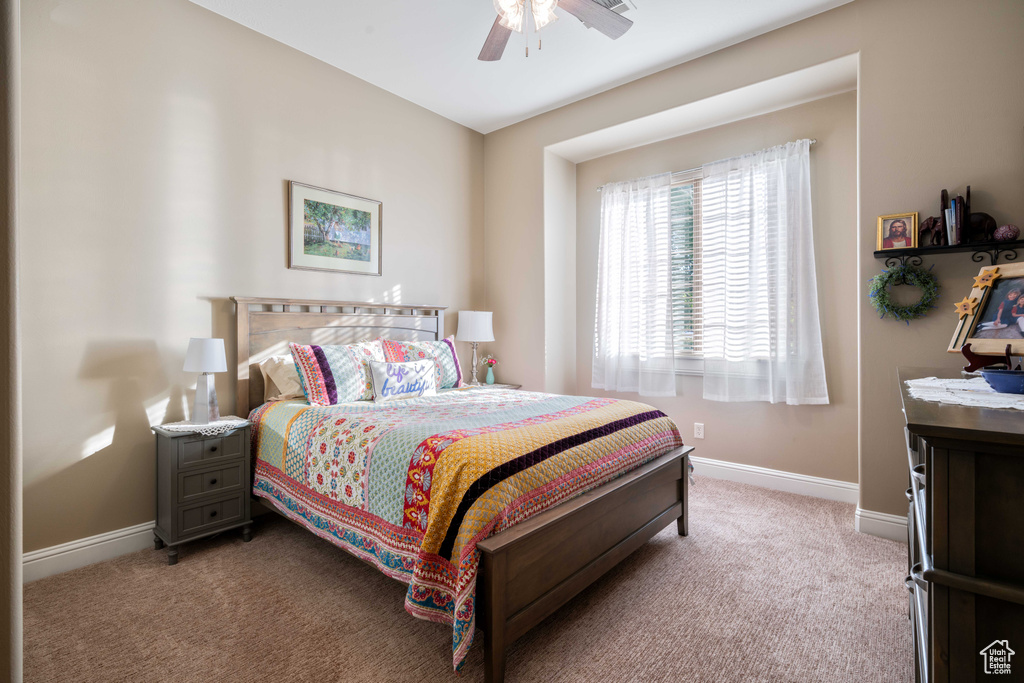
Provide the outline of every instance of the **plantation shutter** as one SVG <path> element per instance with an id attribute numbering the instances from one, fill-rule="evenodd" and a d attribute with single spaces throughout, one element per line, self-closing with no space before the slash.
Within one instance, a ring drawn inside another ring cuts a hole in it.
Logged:
<path id="1" fill-rule="evenodd" d="M 673 330 L 676 356 L 682 357 L 699 358 L 703 352 L 701 248 L 702 169 L 698 169 L 673 173 L 670 210 L 672 235 L 671 252 Z"/>

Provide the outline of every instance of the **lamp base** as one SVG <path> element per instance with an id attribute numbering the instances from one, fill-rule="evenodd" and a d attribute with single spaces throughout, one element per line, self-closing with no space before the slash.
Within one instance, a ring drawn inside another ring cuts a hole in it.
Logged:
<path id="1" fill-rule="evenodd" d="M 193 406 L 191 424 L 208 424 L 220 419 L 219 408 L 213 378 L 210 373 L 201 373 L 198 378 Z"/>
<path id="2" fill-rule="evenodd" d="M 472 346 L 472 379 L 470 383 L 471 386 L 480 386 L 480 381 L 479 383 L 477 374 L 478 366 L 478 361 L 477 354 L 478 342 L 471 342 Z"/>

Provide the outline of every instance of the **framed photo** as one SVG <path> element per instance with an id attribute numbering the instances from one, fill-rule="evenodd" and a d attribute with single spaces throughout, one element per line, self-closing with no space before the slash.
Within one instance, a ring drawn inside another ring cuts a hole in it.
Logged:
<path id="1" fill-rule="evenodd" d="M 315 187 L 292 181 L 289 188 L 289 269 L 318 270 L 380 276 L 382 272 L 382 206 L 380 202 Z"/>
<path id="2" fill-rule="evenodd" d="M 880 251 L 897 249 L 918 248 L 918 212 L 887 215 L 878 217 L 878 229 L 876 250 Z"/>
<path id="3" fill-rule="evenodd" d="M 947 350 L 951 352 L 958 352 L 964 343 L 971 343 L 973 352 L 985 355 L 1003 356 L 1007 344 L 1011 344 L 1011 355 L 1024 355 L 1024 263 L 998 266 L 996 278 L 992 277 L 993 266 L 983 267 L 969 296 L 957 304 L 958 310 L 968 311 L 959 320 L 953 337 Z M 989 286 L 981 286 L 987 282 Z"/>

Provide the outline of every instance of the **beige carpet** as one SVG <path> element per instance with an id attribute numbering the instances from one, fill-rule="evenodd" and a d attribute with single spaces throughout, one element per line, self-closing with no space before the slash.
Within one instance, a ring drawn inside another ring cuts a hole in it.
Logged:
<path id="1" fill-rule="evenodd" d="M 853 532 L 853 506 L 702 478 L 692 490 L 690 537 L 677 537 L 674 524 L 513 646 L 506 675 L 508 681 L 852 681 L 910 681 L 913 675 L 905 588 L 905 545 Z M 178 566 L 166 566 L 164 552 L 147 550 L 29 584 L 25 589 L 25 672 L 28 681 L 482 681 L 482 636 L 474 646 L 460 680 L 450 670 L 450 629 L 415 619 L 403 611 L 404 586 L 281 518 L 267 516 L 257 525 L 254 541 L 243 545 L 237 532 L 183 547 Z"/>

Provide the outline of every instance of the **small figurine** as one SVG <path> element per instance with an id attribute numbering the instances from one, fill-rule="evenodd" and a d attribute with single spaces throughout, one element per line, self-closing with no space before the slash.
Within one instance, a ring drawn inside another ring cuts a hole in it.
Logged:
<path id="1" fill-rule="evenodd" d="M 996 231 L 996 223 L 994 218 L 986 213 L 979 212 L 970 214 L 970 230 L 969 241 L 973 243 L 976 242 L 989 242 L 993 240 L 993 236 Z"/>
<path id="2" fill-rule="evenodd" d="M 945 222 L 943 218 L 933 216 L 926 219 L 920 224 L 919 231 L 919 246 L 944 246 L 947 244 L 947 237 L 945 227 Z M 924 239 L 928 235 L 930 242 L 926 245 Z"/>

